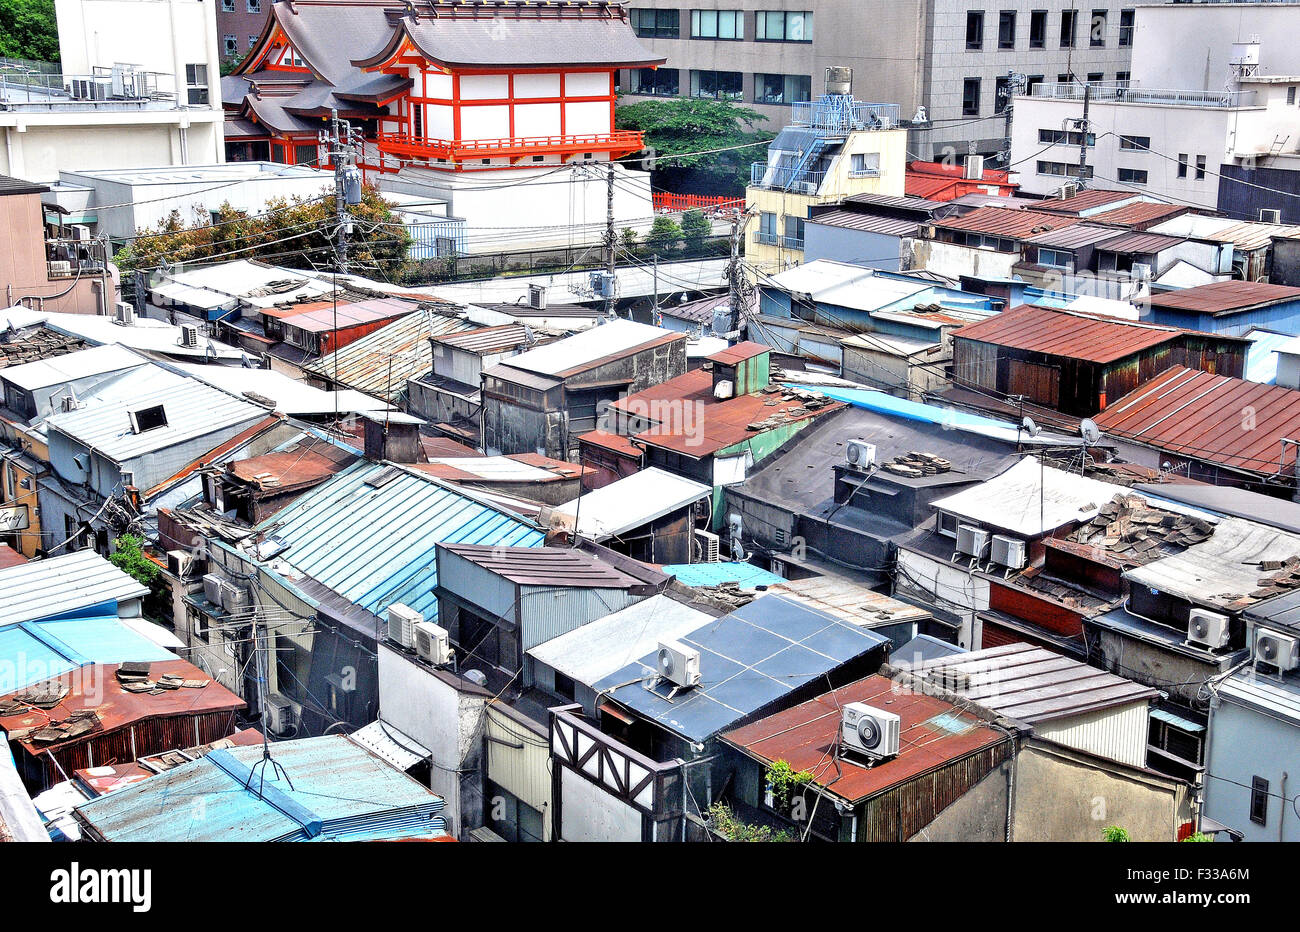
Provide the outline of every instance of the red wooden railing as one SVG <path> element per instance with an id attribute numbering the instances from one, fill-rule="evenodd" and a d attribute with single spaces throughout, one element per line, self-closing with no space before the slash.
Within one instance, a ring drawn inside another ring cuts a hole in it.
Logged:
<path id="1" fill-rule="evenodd" d="M 654 211 L 680 212 L 694 209 L 740 207 L 744 207 L 745 202 L 743 198 L 737 199 L 724 196 L 707 196 L 680 194 L 663 191 L 655 191 L 652 195 Z"/>
<path id="2" fill-rule="evenodd" d="M 615 157 L 637 151 L 643 146 L 643 135 L 640 131 L 619 131 L 610 133 L 538 137 L 525 137 L 477 140 L 445 140 L 410 136 L 403 133 L 380 132 L 376 141 L 381 152 L 422 157 L 442 158 L 455 161 L 496 156 L 517 157 L 536 154 L 567 154 L 585 151 L 609 152 Z"/>

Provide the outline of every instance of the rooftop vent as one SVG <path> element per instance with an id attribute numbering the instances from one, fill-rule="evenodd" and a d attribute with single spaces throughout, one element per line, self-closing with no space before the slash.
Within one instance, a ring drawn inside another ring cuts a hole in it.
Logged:
<path id="1" fill-rule="evenodd" d="M 163 405 L 157 405 L 130 411 L 129 416 L 132 432 L 138 434 L 164 427 L 168 425 L 165 409 Z"/>

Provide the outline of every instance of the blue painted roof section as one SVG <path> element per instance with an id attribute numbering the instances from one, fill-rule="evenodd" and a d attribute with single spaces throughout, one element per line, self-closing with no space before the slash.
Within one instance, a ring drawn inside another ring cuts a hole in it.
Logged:
<path id="1" fill-rule="evenodd" d="M 910 663 L 918 663 L 966 652 L 964 648 L 928 635 L 921 634 L 916 636 L 894 652 L 891 656 L 891 663 L 905 662 Z"/>
<path id="2" fill-rule="evenodd" d="M 675 577 L 682 583 L 689 586 L 714 586 L 729 582 L 738 583 L 742 589 L 753 589 L 759 586 L 777 585 L 783 582 L 783 578 L 749 563 L 743 562 L 715 562 L 705 563 L 664 565 L 661 569 L 667 575 Z"/>
<path id="3" fill-rule="evenodd" d="M 258 528 L 274 527 L 273 536 L 289 545 L 272 563 L 283 562 L 379 617 L 391 603 L 400 602 L 422 613 L 426 619 L 437 620 L 435 547 L 440 543 L 541 547 L 545 533 L 520 518 L 419 475 L 362 459 L 294 501 L 291 505 L 267 518 Z M 376 488 L 365 483 L 388 469 L 396 470 L 395 477 Z"/>
<path id="4" fill-rule="evenodd" d="M 669 697 L 673 687 L 652 675 L 657 668 L 657 650 L 648 654 L 596 683 L 595 687 L 637 713 L 694 742 L 702 742 L 776 702 L 796 688 L 820 678 L 860 655 L 888 644 L 889 639 L 795 601 L 770 593 L 723 617 L 712 620 L 677 640 L 700 651 L 701 685 Z"/>
<path id="5" fill-rule="evenodd" d="M 958 411 L 954 409 L 910 401 L 877 390 L 844 388 L 812 385 L 800 385 L 804 390 L 822 393 L 828 397 L 863 409 L 920 422 L 974 430 L 1016 430 L 1016 425 L 1010 422 Z"/>
<path id="6" fill-rule="evenodd" d="M 0 628 L 0 694 L 7 694 L 89 664 L 113 664 L 125 662 L 159 662 L 179 659 L 176 655 L 123 624 L 113 607 L 111 613 L 93 617 L 25 622 Z"/>
<path id="7" fill-rule="evenodd" d="M 1276 380 L 1278 362 L 1277 349 L 1295 338 L 1291 335 L 1262 330 L 1255 330 L 1245 335 L 1252 341 L 1248 348 L 1244 376 L 1245 380 L 1265 384 L 1275 384 Z"/>
<path id="8" fill-rule="evenodd" d="M 442 798 L 341 734 L 272 743 L 271 756 L 287 775 L 287 780 L 271 764 L 261 765 L 262 746 L 227 748 L 85 803 L 77 809 L 110 841 L 284 841 L 376 839 L 438 834 L 445 830 Z M 202 810 L 176 801 L 203 799 Z"/>

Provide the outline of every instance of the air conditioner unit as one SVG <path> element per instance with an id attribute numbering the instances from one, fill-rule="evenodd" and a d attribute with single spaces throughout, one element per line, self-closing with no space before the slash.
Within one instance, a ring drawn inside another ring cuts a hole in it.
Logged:
<path id="1" fill-rule="evenodd" d="M 221 603 L 226 612 L 237 612 L 247 609 L 250 604 L 250 593 L 247 587 L 236 585 L 223 580 L 223 590 L 221 596 Z"/>
<path id="2" fill-rule="evenodd" d="M 178 550 L 167 551 L 168 571 L 173 575 L 182 579 L 189 576 L 193 565 L 194 559 L 192 555 L 184 551 Z"/>
<path id="3" fill-rule="evenodd" d="M 1258 630 L 1255 637 L 1254 658 L 1256 662 L 1263 662 L 1275 666 L 1282 672 L 1293 670 L 1300 666 L 1300 638 L 1290 636 L 1267 630 Z"/>
<path id="4" fill-rule="evenodd" d="M 47 270 L 48 276 L 52 278 L 61 277 L 66 277 L 72 275 L 72 265 L 70 261 L 51 261 L 47 263 Z"/>
<path id="5" fill-rule="evenodd" d="M 134 325 L 136 317 L 134 305 L 124 302 L 117 302 L 115 306 L 115 322 L 127 326 Z"/>
<path id="6" fill-rule="evenodd" d="M 194 348 L 198 346 L 199 342 L 199 332 L 197 326 L 191 325 L 181 325 L 181 345 L 185 347 Z"/>
<path id="7" fill-rule="evenodd" d="M 79 241 L 90 241 L 91 235 L 89 226 L 82 224 L 75 224 L 68 227 L 72 239 Z"/>
<path id="8" fill-rule="evenodd" d="M 899 752 L 901 727 L 899 716 L 859 702 L 854 702 L 843 705 L 841 724 L 842 747 L 855 751 L 875 759 L 884 759 L 896 756 Z"/>
<path id="9" fill-rule="evenodd" d="M 388 638 L 407 650 L 415 650 L 415 632 L 416 626 L 424 621 L 423 614 L 401 603 L 394 603 L 389 606 L 387 615 L 388 619 L 387 632 Z"/>
<path id="10" fill-rule="evenodd" d="M 969 524 L 959 524 L 957 538 L 957 549 L 959 553 L 976 558 L 983 558 L 988 552 L 990 545 L 990 535 L 988 531 Z"/>
<path id="11" fill-rule="evenodd" d="M 1281 224 L 1281 213 L 1280 209 L 1259 209 L 1259 221 L 1264 223 Z"/>
<path id="12" fill-rule="evenodd" d="M 290 732 L 297 727 L 300 713 L 300 707 L 286 697 L 276 693 L 272 693 L 267 696 L 266 703 L 267 727 L 272 733 L 278 735 L 283 735 Z"/>
<path id="13" fill-rule="evenodd" d="M 528 297 L 529 299 L 529 307 L 536 309 L 545 309 L 547 306 L 546 287 L 534 284 L 530 284 Z"/>
<path id="14" fill-rule="evenodd" d="M 1227 646 L 1229 639 L 1229 617 L 1220 613 L 1199 609 L 1192 609 L 1189 614 L 1187 641 L 1212 649 L 1218 649 Z"/>
<path id="15" fill-rule="evenodd" d="M 965 179 L 982 180 L 984 172 L 984 157 L 976 155 L 967 155 L 964 160 L 964 175 Z"/>
<path id="16" fill-rule="evenodd" d="M 1062 186 L 1061 191 L 1061 199 L 1065 199 L 1073 197 L 1078 194 L 1078 184 L 1067 184 Z"/>
<path id="17" fill-rule="evenodd" d="M 804 181 L 798 183 L 797 187 L 800 193 L 807 195 L 816 195 L 818 191 L 819 186 L 818 182 L 812 181 Z"/>
<path id="18" fill-rule="evenodd" d="M 679 687 L 686 688 L 697 686 L 701 680 L 699 651 L 689 647 L 677 641 L 660 641 L 659 645 L 657 663 L 659 675 Z"/>
<path id="19" fill-rule="evenodd" d="M 705 563 L 717 563 L 720 558 L 720 538 L 715 534 L 702 530 L 695 530 L 696 540 L 700 547 L 701 554 L 698 562 Z"/>
<path id="20" fill-rule="evenodd" d="M 223 587 L 224 579 L 218 574 L 209 573 L 202 578 L 203 583 L 205 599 L 210 603 L 217 606 L 222 606 Z"/>
<path id="21" fill-rule="evenodd" d="M 859 471 L 864 471 L 874 466 L 876 459 L 876 446 L 861 439 L 850 439 L 846 445 L 846 460 L 848 465 Z"/>
<path id="22" fill-rule="evenodd" d="M 993 535 L 991 539 L 991 560 L 999 565 L 1013 569 L 1022 569 L 1026 564 L 1026 545 L 1024 541 L 1017 538 L 1001 535 Z"/>
<path id="23" fill-rule="evenodd" d="M 452 654 L 448 632 L 442 627 L 430 622 L 421 622 L 415 625 L 414 635 L 417 654 L 423 660 L 435 666 L 440 666 L 450 662 Z"/>

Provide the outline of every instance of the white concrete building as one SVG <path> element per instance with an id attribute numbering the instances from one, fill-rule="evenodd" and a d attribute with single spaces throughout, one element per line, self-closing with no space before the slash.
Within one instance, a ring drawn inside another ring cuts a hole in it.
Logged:
<path id="1" fill-rule="evenodd" d="M 1085 179 L 1092 187 L 1142 191 L 1157 198 L 1226 212 L 1239 219 L 1295 222 L 1259 211 L 1300 212 L 1300 199 L 1268 196 L 1267 187 L 1293 190 L 1300 163 L 1300 49 L 1283 38 L 1300 28 L 1300 3 L 1205 4 L 1195 3 L 1136 7 L 1133 68 L 1130 81 L 1093 83 L 1089 89 Z M 1028 95 L 1016 97 L 1012 135 L 1012 161 L 1017 164 L 1023 193 L 1052 194 L 1078 179 L 1085 88 L 1077 82 L 1037 84 Z"/>
<path id="2" fill-rule="evenodd" d="M 225 160 L 214 5 L 204 0 L 56 0 L 62 71 L 35 62 L 0 66 L 0 173 L 40 181 L 57 180 L 60 170 L 201 164 Z"/>

